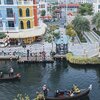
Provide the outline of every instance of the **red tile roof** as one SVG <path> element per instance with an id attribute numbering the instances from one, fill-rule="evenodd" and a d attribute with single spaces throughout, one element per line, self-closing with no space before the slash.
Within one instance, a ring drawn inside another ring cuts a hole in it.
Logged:
<path id="1" fill-rule="evenodd" d="M 81 5 L 77 4 L 68 4 L 68 7 L 79 7 Z M 60 4 L 59 7 L 66 7 L 67 4 Z"/>

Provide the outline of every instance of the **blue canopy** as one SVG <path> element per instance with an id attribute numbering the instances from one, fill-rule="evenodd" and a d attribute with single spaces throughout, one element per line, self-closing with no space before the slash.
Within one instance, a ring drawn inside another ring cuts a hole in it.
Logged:
<path id="1" fill-rule="evenodd" d="M 59 39 L 56 39 L 55 43 L 58 44 L 68 44 L 69 36 L 64 34 L 62 34 Z"/>

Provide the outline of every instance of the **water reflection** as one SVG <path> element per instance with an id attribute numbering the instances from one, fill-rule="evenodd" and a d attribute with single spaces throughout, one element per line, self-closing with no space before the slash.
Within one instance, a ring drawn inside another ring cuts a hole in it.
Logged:
<path id="1" fill-rule="evenodd" d="M 93 89 L 90 93 L 89 96 L 82 99 L 80 100 L 99 100 L 100 90 L 100 69 L 99 67 L 83 66 L 77 66 L 69 64 L 65 61 L 62 61 L 62 62 L 58 60 L 57 62 L 56 60 L 54 64 L 26 64 L 20 65 L 22 64 L 18 64 L 14 61 L 11 62 L 7 61 L 1 61 L 0 64 L 0 70 L 4 70 L 6 73 L 9 67 L 7 66 L 11 66 L 14 67 L 15 72 L 20 72 L 22 76 L 21 79 L 21 81 L 19 82 L 0 83 L 0 100 L 12 100 L 18 93 L 27 94 L 33 98 L 35 94 L 35 92 L 41 90 L 41 86 L 42 88 L 43 84 L 47 84 L 50 90 L 50 92 L 53 92 L 58 89 L 71 89 L 73 84 L 75 83 L 76 84 L 80 87 L 78 88 L 86 88 L 91 84 L 93 84 Z"/>

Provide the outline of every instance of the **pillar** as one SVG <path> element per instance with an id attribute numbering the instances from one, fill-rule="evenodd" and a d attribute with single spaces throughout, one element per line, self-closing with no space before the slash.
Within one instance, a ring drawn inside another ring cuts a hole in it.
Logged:
<path id="1" fill-rule="evenodd" d="M 38 20 L 37 11 L 37 7 L 36 0 L 33 0 L 33 9 L 34 21 L 34 26 L 38 26 Z"/>

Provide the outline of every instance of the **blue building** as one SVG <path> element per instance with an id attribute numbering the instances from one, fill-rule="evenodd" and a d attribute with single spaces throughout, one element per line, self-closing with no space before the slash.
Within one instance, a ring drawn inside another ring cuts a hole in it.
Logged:
<path id="1" fill-rule="evenodd" d="M 19 23 L 18 18 L 18 13 L 17 0 L 0 0 L 0 32 L 18 32 L 18 21 Z"/>

